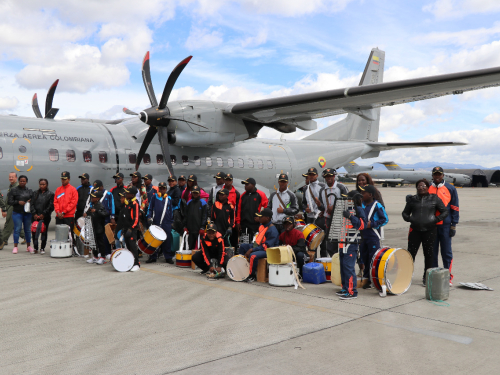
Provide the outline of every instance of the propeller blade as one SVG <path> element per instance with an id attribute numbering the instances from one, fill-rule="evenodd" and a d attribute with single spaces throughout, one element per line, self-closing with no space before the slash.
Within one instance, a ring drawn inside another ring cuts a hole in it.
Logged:
<path id="1" fill-rule="evenodd" d="M 163 109 L 166 107 L 169 97 L 177 79 L 185 67 L 189 62 L 192 58 L 192 56 L 189 56 L 178 64 L 174 69 L 170 75 L 166 83 L 160 102 L 157 109 Z"/>
<path id="2" fill-rule="evenodd" d="M 49 112 L 52 108 L 53 100 L 54 96 L 59 80 L 58 78 L 52 85 L 49 90 L 47 94 L 45 105 L 45 117 L 46 119 Z"/>
<path id="3" fill-rule="evenodd" d="M 36 117 L 38 118 L 42 118 L 43 117 L 40 111 L 37 98 L 37 94 L 35 93 L 32 99 L 32 107 Z"/>
<path id="4" fill-rule="evenodd" d="M 136 170 L 138 170 L 141 162 L 145 154 L 150 143 L 157 133 L 157 131 L 156 127 L 150 126 L 147 132 L 136 159 Z"/>
<path id="5" fill-rule="evenodd" d="M 55 117 L 59 110 L 58 108 L 51 108 L 47 114 L 46 113 L 45 119 L 53 119 Z"/>
<path id="6" fill-rule="evenodd" d="M 159 130 L 159 139 L 165 163 L 166 163 L 170 176 L 173 176 L 174 174 L 173 166 L 172 166 L 170 153 L 168 139 L 168 132 L 167 127 L 160 127 Z"/>
<path id="7" fill-rule="evenodd" d="M 125 107 L 123 108 L 123 112 L 129 115 L 132 115 L 137 116 L 138 114 L 132 111 Z"/>
<path id="8" fill-rule="evenodd" d="M 142 66 L 142 75 L 144 84 L 152 107 L 157 107 L 158 105 L 151 79 L 150 70 L 150 57 L 149 50 L 145 55 Z"/>

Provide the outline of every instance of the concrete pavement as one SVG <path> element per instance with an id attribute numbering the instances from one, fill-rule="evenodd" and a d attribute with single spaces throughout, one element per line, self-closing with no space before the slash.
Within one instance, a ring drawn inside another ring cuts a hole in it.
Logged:
<path id="1" fill-rule="evenodd" d="M 306 290 L 273 287 L 262 283 L 236 283 L 229 280 L 209 281 L 195 271 L 177 268 L 164 263 L 144 264 L 140 272 L 123 274 L 114 271 L 110 265 L 89 265 L 81 258 L 58 259 L 26 253 L 24 244 L 17 255 L 12 254 L 12 240 L 0 253 L 0 332 L 1 374 L 187 374 L 204 373 L 271 374 L 281 373 L 302 374 L 326 372 L 378 374 L 463 373 L 494 374 L 500 338 L 500 297 L 500 256 L 498 250 L 500 219 L 499 190 L 495 188 L 479 189 L 459 189 L 461 221 L 453 243 L 455 284 L 450 293 L 449 306 L 441 307 L 425 300 L 425 290 L 421 285 L 423 258 L 421 250 L 417 256 L 412 286 L 405 295 L 380 298 L 375 290 L 360 290 L 358 300 L 340 301 L 333 293 L 339 289 L 330 283 L 319 285 L 305 284 Z M 385 245 L 406 248 L 408 225 L 400 218 L 406 194 L 413 193 L 414 188 L 381 188 L 389 216 Z M 484 283 L 493 288 L 493 292 L 468 290 L 457 287 L 459 281 Z"/>

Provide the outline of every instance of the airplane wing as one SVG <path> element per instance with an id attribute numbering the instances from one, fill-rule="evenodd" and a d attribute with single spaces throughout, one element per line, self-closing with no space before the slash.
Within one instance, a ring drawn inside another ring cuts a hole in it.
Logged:
<path id="1" fill-rule="evenodd" d="M 383 151 L 395 149 L 400 148 L 410 148 L 431 147 L 437 147 L 460 146 L 467 145 L 467 143 L 461 142 L 390 142 L 386 143 L 382 142 L 371 142 L 366 144 L 371 147 L 375 151 Z"/>
<path id="2" fill-rule="evenodd" d="M 469 71 L 414 79 L 360 86 L 275 98 L 239 103 L 225 110 L 227 112 L 263 124 L 279 121 L 309 121 L 313 119 L 347 113 L 352 113 L 360 115 L 366 119 L 371 119 L 371 109 L 455 94 L 462 94 L 463 92 L 491 87 L 500 86 L 500 67 L 486 69 Z"/>

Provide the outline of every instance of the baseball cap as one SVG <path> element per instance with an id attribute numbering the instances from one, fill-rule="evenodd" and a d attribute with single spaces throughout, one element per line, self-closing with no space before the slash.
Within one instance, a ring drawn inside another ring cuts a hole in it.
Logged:
<path id="1" fill-rule="evenodd" d="M 197 181 L 197 179 L 196 175 L 192 174 L 190 176 L 189 174 L 188 181 Z"/>
<path id="2" fill-rule="evenodd" d="M 125 192 L 128 193 L 136 195 L 138 191 L 136 187 L 134 186 L 132 186 L 127 188 L 126 187 Z"/>
<path id="3" fill-rule="evenodd" d="M 247 184 L 257 185 L 256 184 L 256 182 L 254 178 L 247 178 L 247 179 L 242 181 L 241 183 L 246 185 Z"/>
<path id="4" fill-rule="evenodd" d="M 89 179 L 89 174 L 87 173 L 83 173 L 82 175 L 78 176 L 80 178 Z"/>
<path id="5" fill-rule="evenodd" d="M 288 222 L 292 224 L 293 225 L 295 221 L 293 216 L 286 216 L 283 221 L 283 223 Z"/>
<path id="6" fill-rule="evenodd" d="M 163 187 L 167 188 L 165 187 L 167 187 L 167 183 L 165 182 L 161 182 L 158 184 L 158 188 Z"/>
<path id="7" fill-rule="evenodd" d="M 177 179 L 175 175 L 172 175 L 168 177 L 168 181 L 176 181 Z"/>
<path id="8" fill-rule="evenodd" d="M 207 225 L 206 230 L 207 231 L 213 231 L 217 232 L 217 229 L 215 224 L 213 223 L 211 223 Z"/>
<path id="9" fill-rule="evenodd" d="M 219 192 L 219 194 L 228 195 L 229 193 L 230 192 L 226 189 L 221 189 Z"/>
<path id="10" fill-rule="evenodd" d="M 140 172 L 137 171 L 129 175 L 132 177 L 138 177 L 140 180 L 142 177 L 142 176 Z"/>
<path id="11" fill-rule="evenodd" d="M 334 176 L 336 174 L 336 170 L 332 168 L 328 168 L 324 170 L 322 174 L 323 177 L 332 176 Z"/>
<path id="12" fill-rule="evenodd" d="M 94 188 L 98 188 L 102 186 L 103 186 L 103 184 L 101 180 L 96 180 L 93 182 L 93 186 Z"/>
<path id="13" fill-rule="evenodd" d="M 270 208 L 266 208 L 261 211 L 261 212 L 256 214 L 256 216 L 260 217 L 265 216 L 263 217 L 268 217 L 272 218 L 273 214 L 272 210 Z"/>
<path id="14" fill-rule="evenodd" d="M 119 195 L 120 196 L 125 197 L 125 196 L 124 192 L 120 192 Z"/>
<path id="15" fill-rule="evenodd" d="M 103 193 L 100 191 L 94 191 L 90 194 L 91 196 L 92 197 L 101 198 L 103 197 Z"/>
<path id="16" fill-rule="evenodd" d="M 359 188 L 362 192 L 366 192 L 372 194 L 373 196 L 376 192 L 376 190 L 374 186 L 372 185 L 366 185 L 363 187 L 359 186 Z"/>
<path id="17" fill-rule="evenodd" d="M 233 175 L 231 173 L 227 173 L 226 175 L 225 173 L 225 180 L 233 180 Z"/>
<path id="18" fill-rule="evenodd" d="M 307 173 L 303 173 L 302 176 L 304 177 L 308 177 L 308 174 Z"/>
<path id="19" fill-rule="evenodd" d="M 198 192 L 196 193 L 200 193 L 200 189 L 199 186 L 195 185 L 195 187 L 194 185 L 191 191 L 191 193 Z"/>
<path id="20" fill-rule="evenodd" d="M 443 168 L 439 166 L 437 166 L 432 169 L 432 174 L 444 174 Z"/>
<path id="21" fill-rule="evenodd" d="M 220 178 L 224 179 L 226 176 L 227 175 L 223 172 L 219 172 L 213 177 L 216 178 Z"/>
<path id="22" fill-rule="evenodd" d="M 153 178 L 154 177 L 150 174 L 147 174 L 143 177 L 141 178 L 145 180 L 147 179 L 148 180 L 152 180 Z"/>
<path id="23" fill-rule="evenodd" d="M 284 181 L 288 182 L 288 176 L 285 174 L 280 174 L 278 180 L 279 181 Z"/>
<path id="24" fill-rule="evenodd" d="M 120 172 L 118 173 L 117 173 L 112 177 L 115 179 L 120 178 L 124 178 L 124 174 Z"/>
<path id="25" fill-rule="evenodd" d="M 63 171 L 61 174 L 61 179 L 66 179 L 70 178 L 70 173 L 66 171 Z"/>
<path id="26" fill-rule="evenodd" d="M 186 180 L 186 177 L 184 175 L 180 175 L 178 178 L 178 180 Z"/>
<path id="27" fill-rule="evenodd" d="M 316 174 L 317 176 L 318 172 L 317 174 L 317 169 L 314 167 L 310 167 L 312 168 L 309 168 L 307 173 L 310 174 Z"/>

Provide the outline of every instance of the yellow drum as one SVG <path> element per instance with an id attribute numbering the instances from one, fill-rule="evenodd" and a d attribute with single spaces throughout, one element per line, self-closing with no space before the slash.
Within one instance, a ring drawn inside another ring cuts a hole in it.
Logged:
<path id="1" fill-rule="evenodd" d="M 315 224 L 308 224 L 308 225 L 296 228 L 301 231 L 302 231 L 307 245 L 309 249 L 314 250 L 318 248 L 323 240 L 325 235 L 324 231 Z"/>
<path id="2" fill-rule="evenodd" d="M 387 247 L 379 249 L 374 255 L 370 267 L 370 278 L 372 283 L 379 291 L 385 293 L 384 289 L 391 294 L 398 295 L 405 293 L 410 288 L 414 268 L 413 259 L 411 255 L 407 250 L 398 248 L 390 248 Z"/>
<path id="3" fill-rule="evenodd" d="M 326 258 L 317 258 L 316 261 L 317 263 L 321 263 L 323 266 L 325 270 L 325 275 L 327 280 L 331 281 L 332 262 L 332 258 L 328 258 L 324 257 Z"/>
<path id="4" fill-rule="evenodd" d="M 336 253 L 332 256 L 332 260 L 331 279 L 332 283 L 338 286 L 341 286 L 341 279 L 340 266 L 339 255 L 340 254 Z"/>
<path id="5" fill-rule="evenodd" d="M 177 251 L 176 254 L 176 265 L 177 267 L 186 268 L 191 268 L 192 254 L 190 250 L 185 250 L 183 251 Z"/>
<path id="6" fill-rule="evenodd" d="M 150 247 L 155 249 L 159 247 L 167 238 L 167 236 L 164 230 L 160 227 L 155 225 L 152 225 L 144 232 L 143 237 L 144 242 Z"/>

